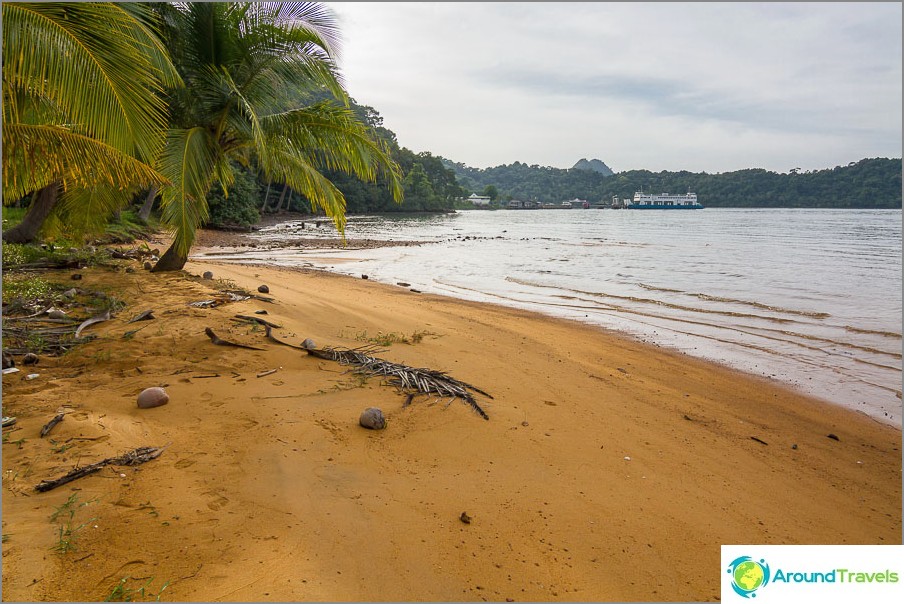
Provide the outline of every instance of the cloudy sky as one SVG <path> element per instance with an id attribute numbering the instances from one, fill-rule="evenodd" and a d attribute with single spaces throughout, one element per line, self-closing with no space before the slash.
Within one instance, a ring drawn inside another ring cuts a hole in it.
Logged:
<path id="1" fill-rule="evenodd" d="M 520 162 L 566 168 L 582 157 L 603 159 L 614 171 L 641 169 L 716 173 L 754 167 L 781 172 L 830 168 L 868 157 L 902 157 L 902 3 L 559 3 L 421 3 L 327 2 L 339 17 L 343 41 L 340 64 L 350 94 L 358 103 L 375 107 L 403 146 L 416 152 L 427 151 L 479 168 Z"/>

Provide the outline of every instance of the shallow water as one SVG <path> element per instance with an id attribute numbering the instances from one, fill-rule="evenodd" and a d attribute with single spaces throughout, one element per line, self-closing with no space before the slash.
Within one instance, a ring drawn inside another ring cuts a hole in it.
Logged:
<path id="1" fill-rule="evenodd" d="M 464 211 L 448 215 L 350 216 L 347 238 L 427 242 L 423 245 L 362 250 L 302 250 L 286 248 L 204 256 L 210 259 L 316 267 L 390 283 L 404 282 L 421 291 L 524 308 L 626 332 L 639 338 L 790 384 L 808 393 L 864 412 L 884 422 L 901 426 L 902 344 L 902 221 L 901 210 L 708 209 L 697 211 L 536 210 Z M 310 229 L 300 230 L 293 222 L 264 229 L 256 235 L 263 240 L 283 240 L 292 236 L 336 238 L 328 229 Z"/>

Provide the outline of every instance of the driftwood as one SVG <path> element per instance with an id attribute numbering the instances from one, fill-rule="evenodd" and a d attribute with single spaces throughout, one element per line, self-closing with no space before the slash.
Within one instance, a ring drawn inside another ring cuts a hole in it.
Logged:
<path id="1" fill-rule="evenodd" d="M 235 318 L 241 320 L 245 321 L 254 322 L 266 326 L 274 328 L 281 328 L 281 326 L 263 319 L 257 317 L 253 317 L 244 315 L 235 315 Z"/>
<path id="2" fill-rule="evenodd" d="M 46 436 L 54 427 L 64 419 L 65 413 L 59 413 L 46 424 L 42 428 L 40 432 L 40 437 L 42 438 Z"/>
<path id="3" fill-rule="evenodd" d="M 74 336 L 76 339 L 80 337 L 81 332 L 87 327 L 98 323 L 108 321 L 111 317 L 110 311 L 109 309 L 104 312 L 94 317 L 88 319 L 81 323 L 76 330 Z"/>
<path id="4" fill-rule="evenodd" d="M 301 346 L 297 346 L 284 341 L 278 339 L 272 335 L 272 330 L 269 325 L 265 325 L 266 334 L 266 338 L 271 341 L 275 343 L 294 348 L 300 350 L 306 351 L 307 349 Z"/>
<path id="5" fill-rule="evenodd" d="M 389 383 L 405 391 L 436 395 L 441 397 L 460 398 L 487 421 L 489 417 L 479 405 L 470 390 L 492 399 L 493 397 L 481 389 L 451 377 L 440 371 L 423 368 L 416 368 L 384 360 L 370 355 L 372 348 L 355 349 L 333 348 L 328 347 L 321 349 L 312 348 L 305 349 L 308 354 L 319 358 L 336 361 L 343 365 L 353 366 L 356 373 L 371 376 L 375 375 L 389 377 Z M 405 404 L 411 402 L 411 394 Z"/>
<path id="6" fill-rule="evenodd" d="M 141 447 L 117 457 L 107 458 L 98 462 L 74 469 L 60 478 L 42 481 L 34 488 L 40 492 L 45 492 L 82 477 L 95 473 L 107 465 L 132 466 L 139 465 L 152 460 L 160 456 L 166 447 Z"/>
<path id="7" fill-rule="evenodd" d="M 219 338 L 213 331 L 210 327 L 205 328 L 206 334 L 215 345 L 229 346 L 261 351 L 263 349 L 251 346 L 233 342 Z"/>

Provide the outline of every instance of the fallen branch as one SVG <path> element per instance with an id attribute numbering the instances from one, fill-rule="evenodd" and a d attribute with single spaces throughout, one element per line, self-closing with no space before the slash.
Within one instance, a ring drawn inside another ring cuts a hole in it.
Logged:
<path id="1" fill-rule="evenodd" d="M 166 447 L 141 447 L 120 456 L 109 458 L 73 470 L 60 478 L 42 481 L 34 488 L 40 492 L 46 492 L 77 479 L 94 473 L 108 465 L 121 465 L 133 466 L 145 463 L 159 457 Z"/>
<path id="2" fill-rule="evenodd" d="M 253 322 L 266 326 L 273 328 L 281 328 L 281 326 L 261 318 L 242 315 L 235 315 L 235 318 L 246 321 Z"/>
<path id="3" fill-rule="evenodd" d="M 46 424 L 42 428 L 40 432 L 40 437 L 42 438 L 46 436 L 54 427 L 64 419 L 65 413 L 59 413 Z"/>
<path id="4" fill-rule="evenodd" d="M 231 346 L 236 347 L 259 351 L 264 349 L 251 346 L 233 342 L 219 338 L 213 331 L 211 328 L 208 327 L 204 329 L 206 334 L 215 345 Z"/>
<path id="5" fill-rule="evenodd" d="M 305 349 L 308 354 L 319 358 L 336 361 L 343 365 L 355 366 L 354 372 L 364 375 L 390 377 L 389 383 L 405 391 L 413 391 L 425 394 L 433 394 L 441 397 L 460 398 L 468 404 L 484 419 L 489 420 L 488 416 L 468 389 L 492 399 L 493 397 L 479 388 L 451 377 L 443 372 L 424 368 L 415 368 L 370 356 L 373 348 L 359 349 L 327 348 L 320 349 Z M 406 405 L 410 403 L 411 398 L 407 398 Z"/>
<path id="6" fill-rule="evenodd" d="M 265 325 L 266 334 L 266 338 L 271 341 L 275 343 L 294 348 L 300 350 L 307 351 L 307 349 L 301 346 L 297 346 L 284 341 L 278 339 L 272 335 L 272 330 L 269 325 Z"/>

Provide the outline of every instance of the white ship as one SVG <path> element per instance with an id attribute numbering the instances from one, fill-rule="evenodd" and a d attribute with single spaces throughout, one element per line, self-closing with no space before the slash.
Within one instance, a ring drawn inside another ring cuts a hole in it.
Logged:
<path id="1" fill-rule="evenodd" d="M 625 208 L 630 209 L 701 209 L 704 207 L 698 202 L 696 194 L 689 192 L 685 194 L 672 194 L 666 193 L 658 194 L 652 194 L 640 192 L 635 192 L 633 199 L 625 202 Z"/>

